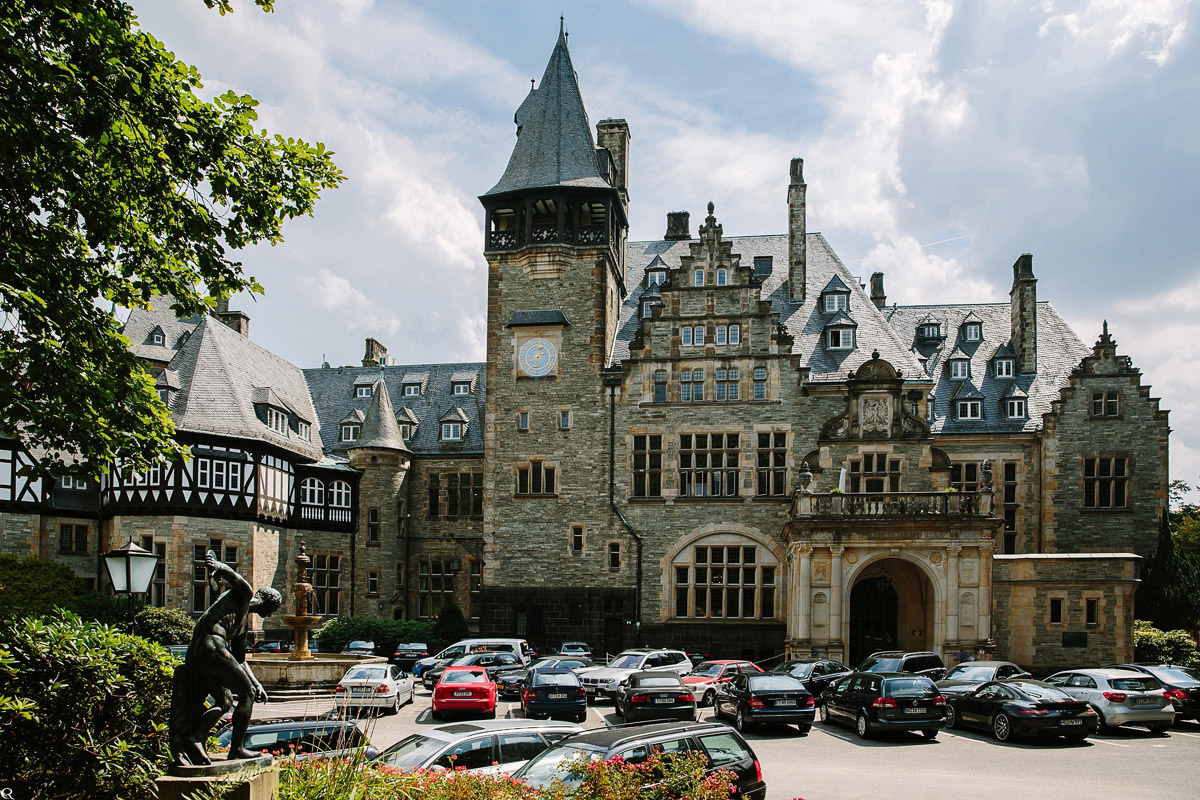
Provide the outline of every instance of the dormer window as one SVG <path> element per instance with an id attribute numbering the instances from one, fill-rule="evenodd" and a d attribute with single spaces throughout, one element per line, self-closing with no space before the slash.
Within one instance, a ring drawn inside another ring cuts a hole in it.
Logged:
<path id="1" fill-rule="evenodd" d="M 1009 398 L 1006 402 L 1007 417 L 1011 419 L 1022 419 L 1027 418 L 1027 403 L 1025 398 Z"/>
<path id="2" fill-rule="evenodd" d="M 665 283 L 666 279 L 666 273 L 659 270 L 658 270 L 647 273 L 647 285 L 661 285 Z"/>
<path id="3" fill-rule="evenodd" d="M 845 293 L 827 293 L 824 297 L 824 309 L 826 313 L 834 313 L 838 311 L 844 311 L 848 310 L 848 301 L 849 295 Z"/>
<path id="4" fill-rule="evenodd" d="M 1001 358 L 994 361 L 994 370 L 996 378 L 1014 378 L 1015 363 L 1014 359 L 1006 358 Z"/>
<path id="5" fill-rule="evenodd" d="M 941 338 L 940 327 L 940 323 L 925 323 L 919 326 L 918 331 L 919 338 L 924 339 L 936 339 Z"/>
<path id="6" fill-rule="evenodd" d="M 982 401 L 975 399 L 969 400 L 961 400 L 956 402 L 957 417 L 961 420 L 977 420 L 982 418 Z"/>
<path id="7" fill-rule="evenodd" d="M 452 384 L 452 395 L 466 395 L 470 394 L 470 384 L 466 382 L 457 382 Z"/>
<path id="8" fill-rule="evenodd" d="M 462 439 L 463 425 L 459 422 L 446 422 L 441 424 L 441 439 L 444 441 L 457 441 Z"/>
<path id="9" fill-rule="evenodd" d="M 357 386 L 355 389 L 355 398 L 369 398 L 371 395 L 371 386 Z"/>
<path id="10" fill-rule="evenodd" d="M 161 328 L 157 327 L 150 332 L 150 344 L 158 346 L 163 346 L 165 343 L 165 335 Z"/>
<path id="11" fill-rule="evenodd" d="M 652 317 L 652 313 L 653 305 L 651 302 L 641 302 L 641 318 L 648 318 Z"/>
<path id="12" fill-rule="evenodd" d="M 266 420 L 267 426 L 272 430 L 284 435 L 288 432 L 287 414 L 273 407 L 268 406 L 265 410 Z"/>
<path id="13" fill-rule="evenodd" d="M 190 337 L 191 332 L 186 330 L 181 333 L 177 342 L 177 348 L 182 348 L 186 343 Z"/>
<path id="14" fill-rule="evenodd" d="M 168 388 L 159 388 L 157 392 L 160 399 L 164 404 L 169 406 L 170 401 L 171 397 L 171 390 Z"/>
<path id="15" fill-rule="evenodd" d="M 361 425 L 357 424 L 343 424 L 341 427 L 341 442 L 351 442 L 356 441 L 360 438 L 361 430 Z"/>
<path id="16" fill-rule="evenodd" d="M 403 392 L 404 396 L 421 396 L 421 385 L 418 383 L 406 383 L 403 387 Z"/>
<path id="17" fill-rule="evenodd" d="M 770 275 L 772 271 L 773 260 L 772 256 L 755 256 L 753 260 L 753 273 L 755 277 L 761 281 Z"/>
<path id="18" fill-rule="evenodd" d="M 400 437 L 405 441 L 410 440 L 413 432 L 413 426 L 409 423 L 399 423 Z"/>
<path id="19" fill-rule="evenodd" d="M 974 342 L 982 341 L 982 324 L 978 322 L 966 322 L 963 327 L 963 336 L 965 341 Z"/>
<path id="20" fill-rule="evenodd" d="M 967 380 L 970 376 L 970 362 L 966 359 L 953 359 L 949 361 L 950 376 L 952 380 Z"/>
<path id="21" fill-rule="evenodd" d="M 838 350 L 847 350 L 854 349 L 855 332 L 853 328 L 845 327 L 847 328 L 831 328 L 827 330 L 827 349 Z"/>
<path id="22" fill-rule="evenodd" d="M 297 434 L 298 438 L 304 441 L 310 441 L 311 437 L 311 431 L 309 423 L 301 421 L 298 421 L 297 426 Z"/>

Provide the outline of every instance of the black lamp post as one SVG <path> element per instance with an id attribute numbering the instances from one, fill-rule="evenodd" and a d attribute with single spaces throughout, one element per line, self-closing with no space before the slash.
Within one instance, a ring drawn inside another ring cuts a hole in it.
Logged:
<path id="1" fill-rule="evenodd" d="M 160 556 L 138 546 L 130 539 L 125 546 L 102 555 L 115 594 L 127 594 L 129 599 L 129 616 L 131 624 L 133 620 L 133 594 L 144 594 L 148 591 L 155 574 Z"/>

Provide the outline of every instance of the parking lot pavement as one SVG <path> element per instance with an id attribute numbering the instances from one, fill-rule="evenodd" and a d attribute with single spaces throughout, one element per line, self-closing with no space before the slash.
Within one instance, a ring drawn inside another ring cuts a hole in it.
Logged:
<path id="1" fill-rule="evenodd" d="M 972 731 L 942 731 L 933 742 L 914 734 L 897 734 L 860 741 L 851 729 L 817 723 L 807 736 L 799 736 L 794 726 L 751 728 L 746 734 L 760 761 L 768 787 L 767 800 L 842 800 L 891 798 L 921 800 L 940 795 L 985 800 L 1052 797 L 1056 800 L 1094 800 L 1098 797 L 1193 800 L 1200 775 L 1200 723 L 1187 723 L 1173 727 L 1167 736 L 1153 736 L 1143 729 L 1120 729 L 1108 735 L 1094 735 L 1081 745 L 1058 740 L 999 743 L 986 734 Z M 380 750 L 410 734 L 436 724 L 431 717 L 431 692 L 418 688 L 413 701 L 394 716 L 362 716 L 358 725 Z M 332 696 L 307 700 L 255 704 L 254 718 L 320 714 L 333 708 Z M 587 729 L 621 724 L 610 702 L 589 705 Z M 501 699 L 496 717 L 523 717 L 519 702 Z"/>

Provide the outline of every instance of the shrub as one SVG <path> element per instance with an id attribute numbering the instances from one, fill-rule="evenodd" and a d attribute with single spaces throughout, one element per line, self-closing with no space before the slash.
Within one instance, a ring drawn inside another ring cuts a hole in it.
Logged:
<path id="1" fill-rule="evenodd" d="M 7 697 L 0 697 L 0 729 L 5 730 L 4 747 L 0 749 L 0 774 L 15 796 L 99 800 L 137 800 L 154 797 L 153 781 L 169 762 L 167 723 L 174 661 L 161 646 L 69 614 L 51 618 L 10 619 L 0 624 L 0 682 Z"/>
<path id="2" fill-rule="evenodd" d="M 128 602 L 127 598 L 108 595 L 98 592 L 88 592 L 81 595 L 76 599 L 75 610 L 82 619 L 122 628 L 126 627 L 128 623 Z"/>
<path id="3" fill-rule="evenodd" d="M 1175 664 L 1186 666 L 1200 666 L 1200 657 L 1196 644 L 1185 630 L 1162 631 L 1156 628 L 1148 621 L 1136 620 L 1134 635 L 1136 660 Z"/>
<path id="4" fill-rule="evenodd" d="M 391 653 L 397 644 L 403 642 L 430 642 L 433 637 L 433 623 L 426 621 L 401 621 L 375 617 L 338 617 L 326 623 L 314 633 L 323 652 L 339 652 L 350 642 L 358 640 L 373 641 L 380 652 Z"/>
<path id="5" fill-rule="evenodd" d="M 468 636 L 470 631 L 460 607 L 452 602 L 446 602 L 442 606 L 434 623 L 432 638 L 439 644 L 443 646 L 453 643 Z"/>
<path id="6" fill-rule="evenodd" d="M 41 560 L 32 555 L 22 558 L 12 554 L 0 554 L 0 615 L 20 614 L 30 616 L 50 615 L 58 608 L 75 610 L 76 600 L 82 589 L 82 583 L 69 566 Z"/>
<path id="7" fill-rule="evenodd" d="M 195 625 L 195 621 L 189 613 L 177 608 L 161 608 L 149 606 L 137 613 L 134 622 L 134 632 L 138 635 L 162 645 L 176 645 L 190 643 Z"/>

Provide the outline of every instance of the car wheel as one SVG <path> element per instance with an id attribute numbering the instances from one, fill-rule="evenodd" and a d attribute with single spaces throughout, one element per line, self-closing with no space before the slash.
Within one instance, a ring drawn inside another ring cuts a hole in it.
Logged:
<path id="1" fill-rule="evenodd" d="M 388 715 L 394 715 L 398 714 L 400 706 L 399 693 L 397 692 L 395 696 L 391 705 L 385 710 Z"/>
<path id="2" fill-rule="evenodd" d="M 496 719 L 496 708 L 494 705 L 492 708 L 485 716 L 489 719 Z"/>
<path id="3" fill-rule="evenodd" d="M 830 715 L 827 704 L 821 704 L 819 714 L 820 721 L 824 724 L 830 724 L 831 722 Z"/>
<path id="4" fill-rule="evenodd" d="M 946 719 L 946 728 L 954 728 L 958 726 L 958 722 L 957 713 L 953 705 L 947 702 L 945 711 Z"/>
<path id="5" fill-rule="evenodd" d="M 1097 732 L 1106 735 L 1113 733 L 1113 728 L 1107 724 L 1104 715 L 1100 709 L 1094 706 L 1093 709 L 1097 715 L 1098 719 L 1098 725 Z"/>
<path id="6" fill-rule="evenodd" d="M 435 720 L 442 720 L 444 717 L 444 713 L 434 709 L 431 713 L 432 718 Z"/>
<path id="7" fill-rule="evenodd" d="M 577 723 L 584 723 L 587 719 L 587 714 L 586 710 L 577 713 L 574 721 Z"/>
<path id="8" fill-rule="evenodd" d="M 1160 736 L 1166 734 L 1170 726 L 1169 724 L 1157 724 L 1153 725 L 1149 725 L 1148 728 L 1151 734 Z"/>
<path id="9" fill-rule="evenodd" d="M 856 734 L 862 739 L 869 739 L 871 732 L 869 719 L 864 711 L 860 711 L 856 720 Z"/>
<path id="10" fill-rule="evenodd" d="M 992 727 L 994 736 L 998 741 L 1007 742 L 1013 738 L 1013 731 L 1011 719 L 1005 713 L 1001 713 L 994 716 Z"/>
<path id="11" fill-rule="evenodd" d="M 807 735 L 811 730 L 812 724 L 797 724 L 797 728 L 800 735 Z"/>
<path id="12" fill-rule="evenodd" d="M 936 739 L 938 732 L 935 728 L 922 731 L 922 734 L 926 740 L 932 740 Z"/>
<path id="13" fill-rule="evenodd" d="M 740 707 L 736 710 L 735 721 L 735 727 L 740 733 L 746 729 L 747 725 L 745 718 L 745 711 Z"/>

